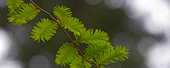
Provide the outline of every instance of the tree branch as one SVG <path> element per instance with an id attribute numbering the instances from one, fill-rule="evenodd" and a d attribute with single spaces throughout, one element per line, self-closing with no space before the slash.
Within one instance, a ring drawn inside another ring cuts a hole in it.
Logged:
<path id="1" fill-rule="evenodd" d="M 57 22 L 57 23 L 62 29 L 67 36 L 73 44 L 78 50 L 79 52 L 85 60 L 91 64 L 94 68 L 98 68 L 98 66 L 94 66 L 83 54 L 77 46 L 75 42 L 75 41 L 72 40 L 72 39 L 63 27 L 60 25 L 59 20 L 57 20 L 48 12 L 44 10 L 37 5 L 31 0 L 29 1 L 38 9 L 42 11 L 48 15 L 56 22 Z"/>

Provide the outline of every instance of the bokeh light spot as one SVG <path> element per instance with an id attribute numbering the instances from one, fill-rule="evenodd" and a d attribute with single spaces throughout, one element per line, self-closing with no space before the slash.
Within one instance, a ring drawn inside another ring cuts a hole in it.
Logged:
<path id="1" fill-rule="evenodd" d="M 170 46 L 169 45 L 170 43 L 159 43 L 155 44 L 155 46 L 151 47 L 148 53 L 146 60 L 146 65 L 150 68 L 170 68 Z"/>
<path id="2" fill-rule="evenodd" d="M 139 40 L 138 45 L 137 47 L 139 52 L 144 56 L 146 56 L 148 51 L 151 46 L 153 46 L 153 43 L 154 45 L 157 41 L 153 38 L 149 36 L 145 36 L 143 37 Z"/>
<path id="3" fill-rule="evenodd" d="M 0 8 L 7 6 L 6 5 L 6 0 L 0 0 Z"/>
<path id="4" fill-rule="evenodd" d="M 46 56 L 40 55 L 36 55 L 32 57 L 29 62 L 29 68 L 50 68 L 50 66 L 49 63 L 50 65 L 48 58 L 44 57 Z"/>
<path id="5" fill-rule="evenodd" d="M 104 2 L 107 7 L 111 9 L 117 9 L 122 7 L 125 1 L 126 0 L 105 0 Z"/>
<path id="6" fill-rule="evenodd" d="M 104 0 L 85 0 L 85 2 L 91 5 L 96 5 L 103 1 Z"/>
<path id="7" fill-rule="evenodd" d="M 130 48 L 132 44 L 132 40 L 131 37 L 130 37 L 126 34 L 122 32 L 123 33 L 119 33 L 117 34 L 113 37 L 112 38 L 113 41 L 111 42 L 115 45 L 120 45 L 124 46 L 129 49 Z"/>

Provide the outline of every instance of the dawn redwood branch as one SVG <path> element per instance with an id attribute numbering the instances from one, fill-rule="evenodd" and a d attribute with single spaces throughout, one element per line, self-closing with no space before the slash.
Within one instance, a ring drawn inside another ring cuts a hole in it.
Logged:
<path id="1" fill-rule="evenodd" d="M 37 8 L 35 9 L 40 9 L 38 10 L 42 11 L 51 17 L 62 29 L 67 36 L 75 47 L 77 48 L 79 52 L 85 60 L 91 64 L 94 68 L 98 68 L 98 66 L 94 66 L 83 54 L 80 49 L 79 49 L 75 43 L 76 42 L 72 40 L 72 39 L 63 27 L 60 25 L 59 20 L 55 19 L 50 13 L 41 8 L 37 5 L 31 0 L 29 1 Z"/>

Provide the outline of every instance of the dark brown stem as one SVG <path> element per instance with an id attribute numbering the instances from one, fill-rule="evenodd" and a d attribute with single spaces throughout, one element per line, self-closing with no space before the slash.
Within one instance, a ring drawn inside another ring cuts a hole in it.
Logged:
<path id="1" fill-rule="evenodd" d="M 79 52 L 85 60 L 91 64 L 94 68 L 98 68 L 98 66 L 94 66 L 83 54 L 77 46 L 75 42 L 75 41 L 72 40 L 72 39 L 63 27 L 60 25 L 59 20 L 57 20 L 49 13 L 41 8 L 37 5 L 31 0 L 30 1 L 36 8 L 37 9 L 41 10 L 42 11 L 48 15 L 56 22 L 57 22 L 57 23 L 62 29 L 67 36 L 75 47 L 77 48 Z"/>

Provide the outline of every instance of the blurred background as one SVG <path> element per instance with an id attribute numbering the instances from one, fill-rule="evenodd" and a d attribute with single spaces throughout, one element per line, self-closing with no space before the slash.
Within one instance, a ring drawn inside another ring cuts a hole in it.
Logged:
<path id="1" fill-rule="evenodd" d="M 73 13 L 73 16 L 79 18 L 85 25 L 89 30 L 89 28 L 100 29 L 108 33 L 110 37 L 110 41 L 114 47 L 116 45 L 121 45 L 127 47 L 131 53 L 129 58 L 125 62 L 121 62 L 114 64 L 107 65 L 106 68 L 117 68 L 120 66 L 123 68 L 170 68 L 170 0 L 33 0 L 35 3 L 45 10 L 53 14 L 53 7 L 57 5 L 64 5 L 70 7 Z M 34 25 L 42 18 L 51 18 L 41 11 L 36 18 L 21 26 L 16 26 L 9 23 L 7 19 L 8 9 L 6 4 L 6 0 L 0 0 L 0 68 L 63 68 L 55 64 L 55 55 L 57 51 L 62 44 L 66 42 L 70 42 L 68 38 L 60 28 L 57 29 L 57 33 L 52 37 L 50 41 L 43 43 L 44 42 L 39 43 L 33 40 L 30 36 Z M 30 0 L 24 0 L 27 4 Z M 80 48 L 87 47 L 82 45 Z M 69 34 L 73 37 L 70 31 Z M 69 66 L 64 67 L 69 68 Z"/>

